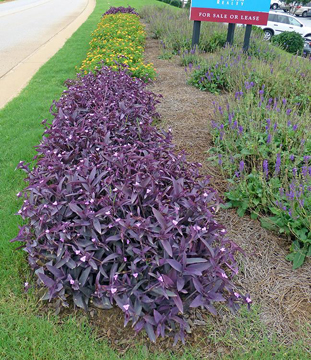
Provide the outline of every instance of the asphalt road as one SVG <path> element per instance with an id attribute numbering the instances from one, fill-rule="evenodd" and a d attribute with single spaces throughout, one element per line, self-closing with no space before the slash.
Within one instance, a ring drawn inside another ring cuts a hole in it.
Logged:
<path id="1" fill-rule="evenodd" d="M 16 0 L 11 2 L 0 3 L 0 79 L 22 61 L 29 56 L 70 23 L 83 11 L 89 0 Z"/>

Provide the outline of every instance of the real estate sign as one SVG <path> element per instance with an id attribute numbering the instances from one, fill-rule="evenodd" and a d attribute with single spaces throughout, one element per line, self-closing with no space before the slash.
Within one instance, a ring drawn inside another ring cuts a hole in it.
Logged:
<path id="1" fill-rule="evenodd" d="M 270 0 L 192 0 L 191 5 L 190 20 L 201 21 L 236 23 L 254 25 L 267 25 L 268 17 L 270 6 Z"/>

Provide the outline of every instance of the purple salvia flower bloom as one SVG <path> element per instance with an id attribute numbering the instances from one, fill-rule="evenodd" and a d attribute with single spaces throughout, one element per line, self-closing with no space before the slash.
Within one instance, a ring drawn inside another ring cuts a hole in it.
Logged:
<path id="1" fill-rule="evenodd" d="M 308 175 L 308 171 L 307 166 L 303 166 L 302 169 L 302 173 L 304 177 L 307 177 Z"/>
<path id="2" fill-rule="evenodd" d="M 244 169 L 245 165 L 244 161 L 240 161 L 239 168 L 240 173 L 242 173 Z"/>
<path id="3" fill-rule="evenodd" d="M 294 176 L 297 176 L 297 168 L 293 168 L 292 171 Z"/>
<path id="4" fill-rule="evenodd" d="M 238 128 L 238 131 L 241 136 L 243 133 L 243 126 L 240 125 Z"/>
<path id="5" fill-rule="evenodd" d="M 295 132 L 298 128 L 298 125 L 296 123 L 293 127 L 293 129 Z"/>
<path id="6" fill-rule="evenodd" d="M 291 155 L 290 156 L 290 160 L 293 161 L 294 161 L 295 157 L 293 154 Z"/>
<path id="7" fill-rule="evenodd" d="M 222 163 L 222 156 L 220 153 L 218 156 L 218 164 L 221 165 L 222 165 L 223 161 Z"/>
<path id="8" fill-rule="evenodd" d="M 271 142 L 271 134 L 268 134 L 267 140 L 267 144 L 270 144 Z"/>
<path id="9" fill-rule="evenodd" d="M 278 152 L 275 166 L 275 174 L 278 175 L 280 171 L 281 161 L 281 154 L 279 153 Z"/>
<path id="10" fill-rule="evenodd" d="M 284 105 L 287 103 L 287 100 L 284 98 L 283 97 L 282 102 Z"/>
<path id="11" fill-rule="evenodd" d="M 304 156 L 304 158 L 303 159 L 306 164 L 307 164 L 310 158 L 310 156 L 306 156 L 308 155 Z"/>
<path id="12" fill-rule="evenodd" d="M 286 114 L 289 115 L 291 114 L 292 110 L 291 109 L 287 109 Z"/>
<path id="13" fill-rule="evenodd" d="M 263 171 L 265 175 L 266 179 L 268 176 L 268 171 L 269 173 L 268 166 L 268 160 L 265 159 L 263 162 Z"/>

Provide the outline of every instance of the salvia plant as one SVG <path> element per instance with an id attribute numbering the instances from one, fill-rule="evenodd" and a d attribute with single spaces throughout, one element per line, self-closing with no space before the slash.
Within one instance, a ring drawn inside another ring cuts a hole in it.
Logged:
<path id="1" fill-rule="evenodd" d="M 255 95 L 264 85 L 266 94 L 271 97 L 286 97 L 287 101 L 293 106 L 299 103 L 300 111 L 307 109 L 310 111 L 310 79 L 311 81 L 310 61 L 294 56 L 283 58 L 275 57 L 275 49 L 271 49 L 267 50 L 258 46 L 256 51 L 253 45 L 249 54 L 244 54 L 242 50 L 235 47 L 227 47 L 210 56 L 208 60 L 201 60 L 199 69 L 193 68 L 188 71 L 190 84 L 204 91 L 208 91 L 213 93 L 230 92 L 234 93 L 244 87 L 246 82 L 250 84 Z"/>
<path id="2" fill-rule="evenodd" d="M 68 88 L 58 102 L 54 102 L 51 111 L 54 118 L 50 125 L 45 122 L 46 129 L 42 141 L 37 147 L 36 165 L 32 169 L 22 161 L 17 167 L 26 171 L 28 186 L 17 195 L 25 200 L 19 213 L 25 222 L 14 241 L 19 241 L 28 255 L 28 260 L 37 277 L 38 284 L 47 290 L 43 300 L 56 300 L 58 307 L 67 306 L 72 299 L 76 306 L 87 310 L 90 304 L 107 310 L 115 304 L 124 312 L 124 324 L 131 322 L 137 333 L 144 328 L 153 342 L 159 336 L 174 334 L 175 341 L 184 340 L 184 333 L 190 329 L 184 314 L 191 308 L 203 307 L 213 314 L 217 313 L 215 303 L 223 302 L 233 311 L 238 309 L 241 304 L 251 304 L 250 296 L 240 294 L 233 285 L 232 279 L 239 269 L 233 255 L 241 249 L 226 237 L 226 229 L 214 219 L 214 214 L 219 205 L 217 193 L 198 173 L 199 165 L 187 162 L 184 155 L 173 153 L 171 134 L 158 130 L 150 124 L 157 115 L 155 107 L 158 101 L 157 96 L 147 90 L 141 80 L 131 78 L 126 72 L 104 68 L 67 82 Z"/>
<path id="3" fill-rule="evenodd" d="M 235 92 L 235 99 L 225 107 L 215 104 L 215 121 L 213 121 L 214 147 L 212 151 L 216 162 L 221 166 L 230 183 L 230 189 L 227 194 L 228 206 L 238 207 L 238 215 L 243 216 L 246 211 L 250 212 L 253 218 L 264 215 L 261 219 L 263 226 L 292 235 L 294 241 L 288 259 L 293 261 L 294 268 L 301 266 L 307 256 L 311 256 L 311 168 L 310 164 L 311 156 L 310 116 L 307 111 L 300 115 L 298 103 L 295 107 L 290 106 L 285 98 L 270 98 L 266 96 L 264 85 L 254 97 L 254 84 L 246 81 L 243 91 Z"/>

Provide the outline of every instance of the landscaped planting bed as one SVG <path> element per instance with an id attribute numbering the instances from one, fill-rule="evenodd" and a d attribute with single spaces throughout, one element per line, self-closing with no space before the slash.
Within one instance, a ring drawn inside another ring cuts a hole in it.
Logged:
<path id="1" fill-rule="evenodd" d="M 67 81 L 68 89 L 51 110 L 54 117 L 51 125 L 47 125 L 41 144 L 37 148 L 36 165 L 32 170 L 23 161 L 18 166 L 27 172 L 28 187 L 17 196 L 25 199 L 19 214 L 28 222 L 22 227 L 15 241 L 26 242 L 29 263 L 37 276 L 39 285 L 44 285 L 48 290 L 42 299 L 48 300 L 57 299 L 58 306 L 68 306 L 68 301 L 72 298 L 76 306 L 87 310 L 90 301 L 99 308 L 110 309 L 115 302 L 125 314 L 125 325 L 131 320 L 136 331 L 145 329 L 152 341 L 171 332 L 175 334 L 175 342 L 179 339 L 184 340 L 184 333 L 189 330 L 189 324 L 183 314 L 193 307 L 203 307 L 213 314 L 218 314 L 213 303 L 224 302 L 234 311 L 242 304 L 250 304 L 250 297 L 241 295 L 230 280 L 239 272 L 233 255 L 240 249 L 226 237 L 226 230 L 213 218 L 219 203 L 216 191 L 209 187 L 208 180 L 200 177 L 197 164 L 188 163 L 183 154 L 174 154 L 170 133 L 159 132 L 151 123 L 158 115 L 155 110 L 157 96 L 145 90 L 145 85 L 141 80 L 133 79 L 125 72 L 103 67 L 75 80 Z"/>
<path id="2" fill-rule="evenodd" d="M 310 292 L 307 285 L 310 274 L 305 264 L 294 272 L 284 258 L 287 251 L 284 240 L 261 228 L 259 222 L 246 216 L 239 218 L 233 210 L 219 210 L 220 202 L 215 187 L 223 191 L 226 154 L 214 147 L 233 110 L 239 125 L 233 129 L 235 143 L 247 147 L 239 135 L 247 126 L 247 110 L 238 106 L 247 101 L 255 104 L 262 86 L 246 84 L 241 76 L 236 98 L 220 90 L 218 95 L 199 91 L 186 84 L 187 75 L 200 68 L 196 51 L 183 51 L 180 40 L 175 50 L 170 50 L 170 45 L 149 39 L 144 57 L 156 66 L 159 78 L 146 87 L 141 80 L 129 77 L 133 73 L 119 62 L 123 53 L 130 59 L 130 52 L 120 46 L 113 55 L 116 60 L 105 66 L 105 57 L 73 80 L 67 81 L 67 90 L 51 109 L 52 124 L 45 122 L 46 130 L 32 165 L 21 162 L 19 167 L 27 172 L 29 187 L 19 193 L 18 201 L 25 200 L 20 212 L 24 225 L 17 239 L 26 242 L 25 249 L 43 298 L 51 301 L 37 308 L 38 290 L 19 253 L 13 258 L 16 283 L 4 288 L 9 300 L 0 318 L 4 331 L 0 336 L 6 344 L 0 353 L 10 359 L 48 357 L 55 343 L 55 359 L 63 359 L 69 352 L 82 359 L 86 356 L 101 359 L 104 352 L 111 359 L 177 358 L 190 360 L 204 357 L 239 359 L 259 358 L 308 359 L 308 328 Z M 113 8 L 104 14 L 103 21 L 122 12 L 122 26 L 138 16 L 132 8 Z M 214 58 L 202 53 L 213 65 L 224 34 L 220 26 L 220 35 L 208 40 L 209 51 L 216 51 Z M 232 171 L 242 173 L 234 180 L 243 181 L 249 161 L 237 158 Z M 137 332 L 145 328 L 152 341 L 158 336 L 169 335 L 153 344 L 146 342 L 145 330 L 138 337 L 129 325 L 123 328 L 122 312 L 125 324 L 132 321 Z M 206 149 L 212 147 L 212 131 L 215 161 L 222 163 L 218 170 L 206 159 Z M 280 122 L 278 132 L 287 134 L 287 125 L 276 118 L 277 108 L 270 107 L 271 119 Z M 264 121 L 256 131 L 266 137 L 275 126 Z M 278 57 L 279 53 L 271 53 L 265 44 L 260 44 L 264 60 Z M 183 340 L 184 331 L 192 333 L 185 338 L 186 347 L 180 343 L 172 349 L 171 336 Z M 245 305 L 236 317 L 228 312 L 250 302 L 254 303 L 250 312 Z M 257 117 L 270 100 L 265 98 L 261 107 L 249 106 Z M 301 119 L 302 112 L 294 102 L 290 116 Z M 292 125 L 295 142 L 305 128 Z M 55 307 L 59 310 L 64 306 L 70 308 L 57 316 L 50 314 Z M 21 294 L 20 277 L 26 280 L 27 294 Z M 187 162 L 184 153 L 178 154 L 177 149 L 187 151 L 191 160 L 202 164 Z M 281 104 L 280 117 L 290 103 L 289 99 Z M 168 131 L 156 130 L 152 125 L 154 120 Z M 76 310 L 72 317 L 72 303 L 90 312 Z M 177 30 L 166 35 L 182 39 Z M 185 70 L 176 66 L 177 62 L 189 65 Z M 239 246 L 245 249 L 247 256 L 242 258 Z M 260 161 L 260 154 L 254 154 L 253 162 Z M 165 26 L 171 21 L 162 13 Z M 276 163 L 276 157 L 269 166 L 269 172 Z M 5 256 L 4 271 L 9 268 Z M 163 93 L 162 101 L 155 93 Z M 162 19 L 152 10 L 155 19 Z M 210 316 L 217 311 L 222 316 Z M 173 56 L 180 50 L 180 58 Z M 232 84 L 239 83 L 231 77 Z M 150 76 L 142 76 L 144 82 Z M 209 123 L 213 119 L 214 129 Z"/>

